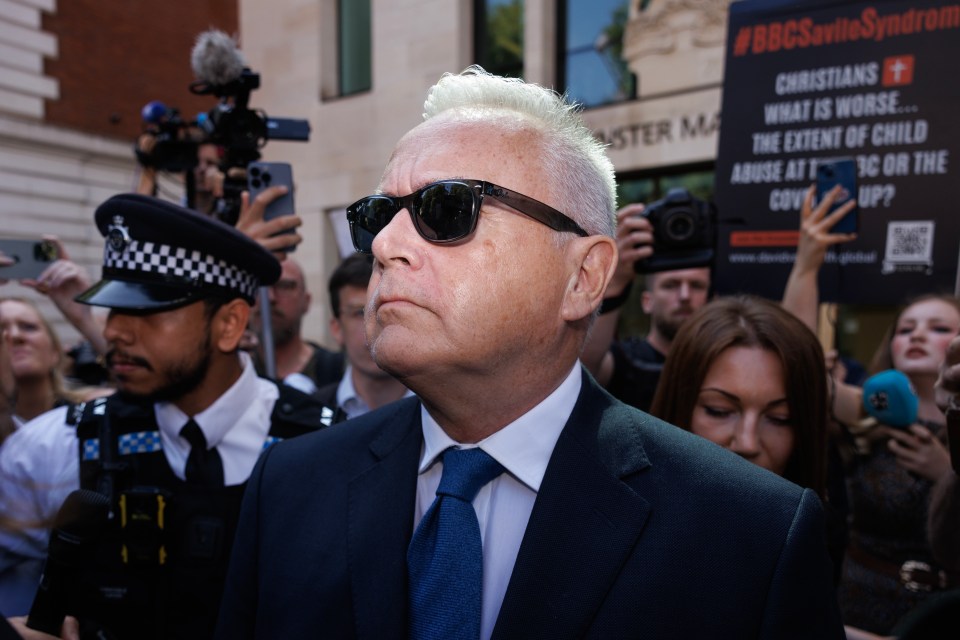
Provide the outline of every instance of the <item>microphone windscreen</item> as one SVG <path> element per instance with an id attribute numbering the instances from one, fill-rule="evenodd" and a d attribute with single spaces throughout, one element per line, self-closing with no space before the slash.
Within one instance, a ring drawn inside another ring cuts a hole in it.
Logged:
<path id="1" fill-rule="evenodd" d="M 191 65 L 197 79 L 212 86 L 222 86 L 239 79 L 245 66 L 245 61 L 234 40 L 224 32 L 217 30 L 210 30 L 199 34 L 191 54 Z"/>
<path id="2" fill-rule="evenodd" d="M 867 414 L 877 419 L 878 422 L 899 428 L 907 428 L 916 421 L 919 403 L 918 398 L 907 376 L 903 372 L 891 369 L 875 374 L 866 380 L 863 387 L 863 407 Z"/>
<path id="3" fill-rule="evenodd" d="M 154 124 L 159 124 L 168 113 L 168 109 L 164 103 L 158 100 L 154 100 L 146 104 L 142 109 L 141 114 L 143 122 Z"/>

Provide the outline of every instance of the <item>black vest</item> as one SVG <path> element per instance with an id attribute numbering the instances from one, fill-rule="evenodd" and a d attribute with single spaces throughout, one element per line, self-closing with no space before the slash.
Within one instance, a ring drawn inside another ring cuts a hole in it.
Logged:
<path id="1" fill-rule="evenodd" d="M 112 516 L 91 567 L 85 570 L 79 586 L 77 606 L 84 636 L 123 639 L 208 639 L 213 635 L 245 484 L 215 489 L 190 486 L 175 476 L 164 455 L 152 404 L 139 404 L 116 395 L 75 407 L 69 414 L 80 438 L 80 488 L 98 491 L 112 498 Z M 308 396 L 281 384 L 264 450 L 277 441 L 321 428 L 321 406 Z"/>

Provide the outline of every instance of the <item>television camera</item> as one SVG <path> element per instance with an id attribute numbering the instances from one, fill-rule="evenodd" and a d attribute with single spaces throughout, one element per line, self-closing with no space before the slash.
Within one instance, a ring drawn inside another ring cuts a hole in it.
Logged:
<path id="1" fill-rule="evenodd" d="M 153 134 L 155 141 L 150 153 L 136 152 L 141 164 L 165 171 L 185 173 L 187 188 L 187 205 L 193 208 L 195 191 L 194 169 L 197 165 L 197 146 L 210 142 L 223 148 L 220 169 L 225 177 L 222 201 L 216 214 L 227 223 L 235 224 L 240 208 L 240 192 L 246 188 L 246 167 L 261 158 L 260 151 L 269 140 L 309 141 L 310 123 L 303 119 L 271 118 L 261 109 L 249 107 L 250 93 L 260 87 L 260 74 L 248 68 L 233 39 L 216 29 L 200 34 L 191 55 L 192 67 L 197 80 L 189 85 L 189 90 L 196 95 L 212 95 L 218 98 L 218 104 L 192 121 L 184 120 L 176 108 L 169 108 L 157 101 L 146 104 L 142 114 L 148 133 Z"/>

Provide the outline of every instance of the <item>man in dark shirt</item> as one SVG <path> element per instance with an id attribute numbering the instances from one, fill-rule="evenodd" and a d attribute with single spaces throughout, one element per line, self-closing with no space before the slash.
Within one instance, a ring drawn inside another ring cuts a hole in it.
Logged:
<path id="1" fill-rule="evenodd" d="M 313 393 L 319 388 L 340 380 L 344 370 L 344 357 L 342 353 L 331 351 L 303 338 L 301 331 L 303 317 L 308 313 L 311 303 L 311 296 L 307 288 L 302 268 L 294 259 L 288 257 L 283 263 L 280 279 L 268 289 L 277 379 L 306 393 Z M 264 340 L 260 324 L 260 311 L 258 307 L 251 316 L 251 325 L 256 331 L 260 340 Z M 262 373 L 266 370 L 258 357 L 257 368 Z"/>
<path id="2" fill-rule="evenodd" d="M 634 262 L 651 255 L 652 230 L 649 221 L 641 215 L 643 204 L 630 204 L 618 211 L 617 237 L 620 254 L 618 267 L 608 289 L 601 313 L 588 339 L 581 360 L 598 382 L 620 400 L 645 411 L 649 409 L 672 341 L 683 322 L 709 300 L 710 270 L 706 267 L 673 270 L 647 274 L 641 301 L 643 311 L 650 317 L 650 330 L 645 338 L 633 337 L 617 341 L 615 337 L 621 306 L 629 293 L 635 276 Z"/>

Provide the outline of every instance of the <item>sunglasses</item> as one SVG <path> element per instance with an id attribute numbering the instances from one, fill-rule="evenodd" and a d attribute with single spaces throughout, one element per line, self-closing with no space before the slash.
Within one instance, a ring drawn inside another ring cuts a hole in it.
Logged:
<path id="1" fill-rule="evenodd" d="M 571 219 L 550 206 L 524 195 L 485 181 L 465 180 L 445 180 L 432 183 L 408 195 L 400 197 L 373 195 L 361 199 L 347 207 L 347 217 L 354 246 L 358 252 L 372 254 L 372 242 L 376 235 L 386 227 L 400 210 L 407 209 L 419 235 L 429 242 L 438 244 L 455 242 L 470 236 L 476 228 L 484 197 L 490 197 L 557 231 L 575 233 L 583 237 L 590 235 Z"/>

